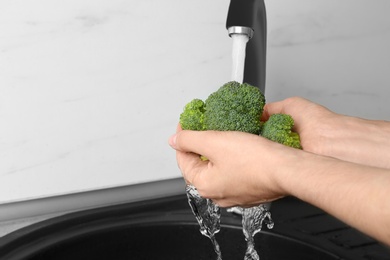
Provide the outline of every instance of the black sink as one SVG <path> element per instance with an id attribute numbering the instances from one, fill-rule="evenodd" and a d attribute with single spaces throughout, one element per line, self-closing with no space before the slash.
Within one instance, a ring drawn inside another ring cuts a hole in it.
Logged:
<path id="1" fill-rule="evenodd" d="M 188 205 L 186 196 L 182 194 L 158 199 L 101 208 L 69 214 L 44 221 L 16 231 L 0 239 L 0 260 L 42 259 L 59 260 L 63 259 L 72 260 L 99 259 L 121 260 L 153 259 L 186 260 L 216 259 L 211 242 L 199 233 L 199 227 Z M 303 260 L 364 259 L 390 259 L 390 255 L 386 248 L 327 215 L 318 209 L 292 198 L 286 198 L 274 203 L 271 210 L 275 224 L 275 229 L 265 230 L 256 235 L 256 244 L 261 260 L 274 259 L 272 260 L 295 259 Z M 221 231 L 217 234 L 224 260 L 233 259 L 243 259 L 245 253 L 246 245 L 241 228 L 241 217 L 223 210 Z M 346 231 L 349 235 L 342 236 Z"/>

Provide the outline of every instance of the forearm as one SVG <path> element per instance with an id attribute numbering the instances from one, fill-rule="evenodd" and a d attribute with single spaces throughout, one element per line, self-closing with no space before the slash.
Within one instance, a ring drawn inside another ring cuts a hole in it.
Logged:
<path id="1" fill-rule="evenodd" d="M 381 241 L 390 245 L 390 203 L 387 202 L 390 195 L 390 170 L 365 166 L 346 162 L 335 159 L 302 152 L 290 157 L 290 161 L 284 165 L 278 178 L 278 182 L 280 186 L 286 193 L 299 198 L 324 210 L 348 224 Z"/>
<path id="2" fill-rule="evenodd" d="M 322 144 L 322 154 L 351 162 L 372 166 L 390 169 L 390 122 L 386 121 L 369 120 L 346 116 L 341 116 L 333 122 L 334 124 L 332 127 L 322 134 L 325 141 Z"/>

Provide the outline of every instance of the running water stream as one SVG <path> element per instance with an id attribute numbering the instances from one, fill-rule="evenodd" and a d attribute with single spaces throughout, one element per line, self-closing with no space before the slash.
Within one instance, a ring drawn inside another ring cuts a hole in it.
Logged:
<path id="1" fill-rule="evenodd" d="M 238 210 L 242 215 L 242 221 L 243 231 L 245 238 L 247 242 L 247 248 L 244 260 L 260 260 L 259 255 L 255 249 L 254 238 L 255 234 L 261 231 L 263 222 L 266 221 L 267 227 L 272 230 L 274 224 L 271 218 L 271 214 L 268 209 L 266 205 L 259 205 L 259 206 L 248 208 L 238 208 Z M 245 34 L 232 34 L 231 37 L 233 41 L 232 56 L 232 80 L 241 83 L 243 83 L 245 65 L 246 45 L 250 38 Z M 235 212 L 234 208 L 232 211 Z"/>
<path id="2" fill-rule="evenodd" d="M 214 203 L 209 199 L 205 199 L 201 197 L 195 187 L 187 184 L 186 189 L 189 204 L 200 226 L 200 233 L 210 238 L 217 256 L 217 260 L 222 260 L 222 256 L 220 248 L 215 236 L 220 230 L 220 219 L 221 215 L 219 206 Z M 229 211 L 242 214 L 242 221 L 243 231 L 247 245 L 247 249 L 245 255 L 244 260 L 260 260 L 259 255 L 255 249 L 254 236 L 261 231 L 263 222 L 266 224 L 269 229 L 272 229 L 274 224 L 271 218 L 271 214 L 268 209 L 267 206 L 262 204 L 258 206 L 249 208 L 243 208 L 235 207 Z M 232 63 L 232 80 L 243 84 L 246 47 L 249 37 L 244 34 L 232 34 L 231 36 L 233 40 Z"/>
<path id="3" fill-rule="evenodd" d="M 242 34 L 233 34 L 231 35 L 232 41 L 232 73 L 231 77 L 232 81 L 237 81 L 235 82 L 243 83 L 244 73 L 245 63 L 246 49 L 246 45 L 249 39 L 248 35 Z"/>
<path id="4" fill-rule="evenodd" d="M 186 191 L 190 207 L 198 222 L 200 226 L 200 231 L 202 235 L 209 237 L 214 247 L 214 251 L 216 252 L 217 256 L 217 260 L 222 260 L 222 256 L 220 248 L 215 236 L 220 230 L 220 209 L 218 205 L 214 203 L 209 199 L 205 199 L 201 197 L 195 187 L 191 185 L 186 185 Z"/>

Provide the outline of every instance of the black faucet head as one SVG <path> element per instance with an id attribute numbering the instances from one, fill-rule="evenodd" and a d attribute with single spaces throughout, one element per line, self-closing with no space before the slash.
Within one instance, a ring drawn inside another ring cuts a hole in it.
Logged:
<path id="1" fill-rule="evenodd" d="M 264 93 L 265 89 L 266 67 L 266 13 L 264 0 L 231 0 L 226 23 L 226 29 L 237 26 L 244 27 L 250 27 L 253 31 L 253 38 L 247 43 L 244 76 L 244 82 L 256 86 Z"/>
<path id="2" fill-rule="evenodd" d="M 255 0 L 231 0 L 228 12 L 226 27 L 227 28 L 234 26 L 240 26 L 249 27 L 253 29 L 254 23 L 256 19 L 255 18 L 258 7 L 259 9 L 258 5 L 261 4 L 262 0 L 259 1 Z"/>

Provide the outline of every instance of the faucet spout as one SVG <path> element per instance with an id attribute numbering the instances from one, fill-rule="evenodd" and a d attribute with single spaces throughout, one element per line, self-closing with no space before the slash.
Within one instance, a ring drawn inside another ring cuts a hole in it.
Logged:
<path id="1" fill-rule="evenodd" d="M 266 13 L 264 0 L 231 0 L 228 12 L 226 27 L 229 31 L 229 35 L 235 31 L 240 30 L 238 33 L 249 33 L 249 40 L 246 47 L 246 53 L 244 73 L 244 79 L 243 81 L 252 85 L 256 86 L 264 93 L 265 89 L 266 71 L 266 27 Z M 252 31 L 245 29 L 249 27 Z M 244 27 L 244 32 L 242 30 Z"/>

